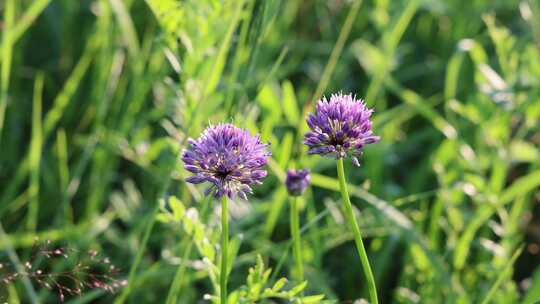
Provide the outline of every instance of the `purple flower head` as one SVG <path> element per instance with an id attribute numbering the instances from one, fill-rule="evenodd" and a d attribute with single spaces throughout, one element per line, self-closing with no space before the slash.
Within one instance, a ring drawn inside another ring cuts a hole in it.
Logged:
<path id="1" fill-rule="evenodd" d="M 355 165 L 359 165 L 357 157 L 361 156 L 364 145 L 374 143 L 379 141 L 379 137 L 372 134 L 372 125 L 370 118 L 373 110 L 367 108 L 362 99 L 358 100 L 351 94 L 345 95 L 341 94 L 332 94 L 329 101 L 325 98 L 318 101 L 315 114 L 310 113 L 306 121 L 311 131 L 305 133 L 304 142 L 309 148 L 308 154 L 317 154 L 339 158 L 346 157 L 351 157 Z"/>
<path id="2" fill-rule="evenodd" d="M 246 193 L 252 193 L 251 185 L 260 184 L 267 173 L 263 168 L 267 162 L 267 158 L 272 154 L 267 150 L 268 144 L 261 143 L 259 136 L 251 136 L 247 130 L 240 129 L 231 124 L 220 124 L 208 127 L 197 140 L 188 139 L 192 149 L 184 149 L 182 157 L 184 168 L 194 174 L 185 180 L 190 183 L 196 184 L 207 182 L 211 183 L 211 187 L 207 190 L 206 194 L 212 193 L 216 199 L 225 195 L 232 198 L 236 195 L 247 200 Z"/>
<path id="3" fill-rule="evenodd" d="M 300 170 L 288 170 L 286 180 L 286 185 L 289 195 L 294 196 L 298 196 L 302 195 L 309 185 L 310 185 L 311 177 L 308 169 L 304 169 Z"/>

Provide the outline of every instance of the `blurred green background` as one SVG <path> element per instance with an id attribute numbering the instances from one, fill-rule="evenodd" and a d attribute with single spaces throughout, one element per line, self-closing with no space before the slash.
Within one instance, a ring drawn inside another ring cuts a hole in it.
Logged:
<path id="1" fill-rule="evenodd" d="M 256 290 L 246 277 L 258 254 L 273 271 L 264 287 L 272 287 L 279 277 L 288 277 L 284 291 L 296 286 L 289 240 L 288 198 L 282 181 L 287 167 L 307 167 L 313 171 L 313 186 L 302 199 L 301 218 L 307 286 L 304 294 L 324 294 L 328 303 L 351 303 L 368 295 L 354 245 L 341 215 L 334 160 L 308 156 L 301 142 L 306 127 L 303 118 L 320 96 L 342 91 L 354 93 L 374 109 L 374 131 L 383 141 L 366 149 L 360 169 L 347 162 L 347 173 L 382 303 L 480 303 L 491 296 L 491 303 L 536 303 L 540 298 L 540 3 L 535 0 L 413 0 L 407 1 L 373 0 L 1 0 L 0 109 L 0 260 L 4 265 L 22 263 L 29 258 L 35 243 L 46 241 L 84 251 L 97 250 L 122 269 L 119 279 L 128 279 L 128 285 L 114 294 L 92 289 L 80 296 L 66 296 L 67 303 L 165 303 L 168 293 L 178 293 L 176 303 L 203 303 L 205 296 L 215 294 L 215 268 L 219 251 L 219 203 L 202 198 L 203 187 L 188 186 L 179 156 L 189 137 L 196 137 L 209 123 L 230 122 L 258 133 L 273 145 L 268 177 L 248 202 L 232 202 L 230 227 L 235 257 L 229 287 L 238 293 Z M 30 286 L 18 281 L 0 285 L 0 300 L 10 303 L 58 303 L 58 294 L 37 284 Z M 36 262 L 59 272 L 70 267 L 63 259 Z M 250 303 L 289 303 L 288 299 L 254 299 Z"/>

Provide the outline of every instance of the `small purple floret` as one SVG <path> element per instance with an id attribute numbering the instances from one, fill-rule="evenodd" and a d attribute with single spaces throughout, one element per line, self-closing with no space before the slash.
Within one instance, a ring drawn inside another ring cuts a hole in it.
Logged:
<path id="1" fill-rule="evenodd" d="M 351 94 L 345 95 L 341 94 L 332 94 L 329 101 L 325 98 L 318 101 L 315 114 L 310 113 L 306 120 L 308 125 L 311 130 L 305 134 L 304 142 L 309 148 L 308 154 L 318 154 L 338 158 L 351 157 L 355 165 L 359 165 L 357 157 L 361 156 L 363 147 L 367 144 L 378 142 L 380 138 L 372 134 L 372 125 L 370 118 L 373 110 L 367 108 L 363 100 L 358 100 Z"/>
<path id="2" fill-rule="evenodd" d="M 259 136 L 251 136 L 248 131 L 238 128 L 231 124 L 220 124 L 207 128 L 197 140 L 189 139 L 191 147 L 183 151 L 182 158 L 186 170 L 194 174 L 185 180 L 190 183 L 196 184 L 207 182 L 211 183 L 211 187 L 207 190 L 206 194 L 213 194 L 216 199 L 225 195 L 231 198 L 238 196 L 247 200 L 247 193 L 252 193 L 251 185 L 260 184 L 267 173 L 263 168 L 266 164 L 268 157 L 272 154 L 267 150 L 268 144 L 261 143 Z"/>
<path id="3" fill-rule="evenodd" d="M 305 190 L 309 187 L 311 179 L 309 172 L 306 168 L 301 170 L 290 170 L 287 172 L 286 185 L 289 195 L 294 196 L 299 196 L 303 194 Z"/>

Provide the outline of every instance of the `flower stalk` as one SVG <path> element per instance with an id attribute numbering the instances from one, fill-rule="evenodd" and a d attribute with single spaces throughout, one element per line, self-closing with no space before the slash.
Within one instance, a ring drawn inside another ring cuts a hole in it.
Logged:
<path id="1" fill-rule="evenodd" d="M 290 216 L 290 223 L 291 235 L 293 243 L 293 255 L 295 260 L 296 272 L 297 277 L 299 282 L 304 282 L 304 274 L 302 256 L 301 242 L 299 222 L 298 202 L 298 198 L 294 196 L 289 197 L 291 201 Z"/>
<path id="2" fill-rule="evenodd" d="M 368 285 L 369 293 L 372 304 L 377 304 L 378 300 L 375 281 L 369 262 L 368 258 L 362 239 L 361 233 L 353 212 L 352 205 L 348 193 L 344 170 L 343 158 L 337 158 L 337 170 L 343 203 L 343 210 L 347 221 L 350 228 L 353 233 L 356 246 Z"/>
<path id="3" fill-rule="evenodd" d="M 249 132 L 230 124 L 217 124 L 219 125 L 207 127 L 198 139 L 189 139 L 190 147 L 183 150 L 182 156 L 185 170 L 194 174 L 185 179 L 187 183 L 197 184 L 206 183 L 211 185 L 204 194 L 222 199 L 222 213 L 221 217 L 222 225 L 221 256 L 221 264 L 219 288 L 220 304 L 227 304 L 228 258 L 229 237 L 228 232 L 228 198 L 238 197 L 247 201 L 247 194 L 252 194 L 252 185 L 260 185 L 267 174 L 264 168 L 271 153 L 268 149 L 268 144 L 262 143 L 259 135 L 251 136 Z"/>
<path id="4" fill-rule="evenodd" d="M 292 169 L 287 172 L 285 184 L 291 200 L 290 213 L 290 223 L 291 237 L 293 245 L 293 253 L 295 264 L 297 278 L 299 282 L 304 282 L 304 276 L 302 256 L 300 230 L 298 204 L 298 197 L 304 193 L 310 184 L 311 177 L 307 169 L 296 170 Z"/>
<path id="5" fill-rule="evenodd" d="M 222 195 L 222 212 L 221 216 L 222 226 L 222 233 L 221 256 L 221 261 L 220 284 L 220 292 L 221 304 L 227 304 L 227 293 L 228 271 L 228 264 L 227 266 L 228 258 L 228 241 L 229 243 L 228 234 L 228 200 L 226 195 Z"/>

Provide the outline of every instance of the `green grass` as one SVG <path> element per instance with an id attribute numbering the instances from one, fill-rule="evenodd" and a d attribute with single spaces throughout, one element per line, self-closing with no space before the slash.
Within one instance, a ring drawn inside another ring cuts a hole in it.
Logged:
<path id="1" fill-rule="evenodd" d="M 317 302 L 338 303 L 370 298 L 351 234 L 340 210 L 340 189 L 334 160 L 307 155 L 301 139 L 307 128 L 304 118 L 320 96 L 342 91 L 355 93 L 375 109 L 372 126 L 382 142 L 366 148 L 360 169 L 345 160 L 349 193 L 370 262 L 381 303 L 534 303 L 540 300 L 539 250 L 540 198 L 540 4 L 531 0 L 330 1 L 192 0 L 0 0 L 0 263 L 20 269 L 31 256 L 33 245 L 47 241 L 83 252 L 92 249 L 110 257 L 128 283 L 115 294 L 94 290 L 65 299 L 70 303 L 196 303 L 206 298 L 217 303 L 219 296 L 220 202 L 204 198 L 204 187 L 189 185 L 179 156 L 189 137 L 196 137 L 207 125 L 226 121 L 259 133 L 271 144 L 272 154 L 265 183 L 257 187 L 249 202 L 229 201 L 229 303 L 245 303 Z M 290 206 L 283 180 L 287 168 L 311 168 L 313 186 L 297 201 L 305 283 L 296 280 L 288 214 Z M 0 303 L 56 303 L 59 295 L 27 279 L 0 285 Z M 68 267 L 68 261 L 38 261 L 40 267 L 62 271 Z M 0 267 L 0 280 L 7 271 Z"/>

